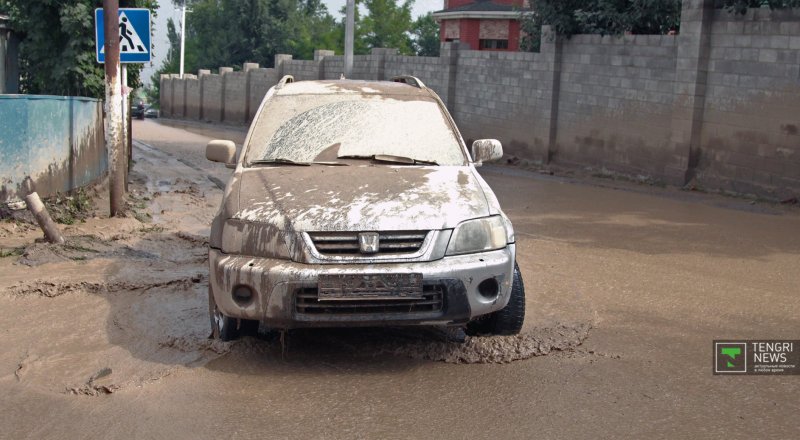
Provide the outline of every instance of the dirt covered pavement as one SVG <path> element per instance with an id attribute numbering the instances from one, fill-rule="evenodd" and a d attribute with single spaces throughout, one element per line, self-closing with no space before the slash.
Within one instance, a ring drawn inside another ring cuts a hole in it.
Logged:
<path id="1" fill-rule="evenodd" d="M 447 343 L 426 329 L 292 331 L 283 342 L 265 335 L 228 344 L 208 340 L 206 237 L 230 170 L 204 160 L 204 147 L 210 136 L 243 142 L 242 132 L 189 125 L 189 131 L 149 121 L 134 121 L 135 171 L 131 176 L 131 217 L 108 220 L 101 209 L 94 218 L 62 228 L 69 241 L 62 247 L 33 242 L 41 233 L 33 227 L 6 221 L 0 224 L 0 248 L 17 250 L 0 261 L 0 438 L 405 438 L 641 438 L 701 438 L 794 437 L 800 427 L 800 376 L 712 377 L 712 339 L 800 339 L 800 215 L 796 208 L 641 186 L 583 184 L 513 168 L 487 167 L 480 169 L 516 226 L 518 259 L 526 283 L 528 315 L 522 336 L 472 339 L 462 345 Z"/>

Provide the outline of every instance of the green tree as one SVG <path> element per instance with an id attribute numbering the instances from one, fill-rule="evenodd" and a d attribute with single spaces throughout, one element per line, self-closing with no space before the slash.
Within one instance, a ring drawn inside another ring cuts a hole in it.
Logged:
<path id="1" fill-rule="evenodd" d="M 195 0 L 190 2 L 191 13 L 187 14 L 186 61 L 187 71 L 194 71 L 198 68 L 214 68 L 220 66 L 240 67 L 246 62 L 254 62 L 271 66 L 277 53 L 288 53 L 300 58 L 311 58 L 315 49 L 335 49 L 340 39 L 338 25 L 321 0 Z"/>
<path id="2" fill-rule="evenodd" d="M 359 7 L 363 0 L 355 0 L 354 21 L 354 46 L 353 50 L 354 54 L 359 55 L 368 54 L 370 50 L 365 35 L 366 29 L 363 24 Z M 345 24 L 345 20 L 344 18 L 339 22 L 337 24 L 339 38 L 339 43 L 337 47 L 344 51 Z M 343 6 L 340 10 L 340 14 L 345 18 L 346 14 L 346 6 Z"/>
<path id="3" fill-rule="evenodd" d="M 592 34 L 621 34 L 627 32 L 642 34 L 664 34 L 679 27 L 681 0 L 531 0 L 531 8 L 534 12 L 523 16 L 522 29 L 529 35 L 523 39 L 523 48 L 530 50 L 538 50 L 542 24 L 549 24 L 557 34 L 568 38 L 572 35 L 581 33 Z"/>
<path id="4" fill-rule="evenodd" d="M 22 93 L 85 96 L 103 98 L 105 89 L 103 65 L 96 62 L 95 53 L 94 8 L 103 6 L 100 0 L 0 0 L 0 9 L 9 15 L 14 29 L 21 34 L 20 51 L 20 88 Z M 131 0 L 120 2 L 120 7 L 145 7 L 154 12 L 157 7 L 157 0 Z M 129 85 L 139 86 L 140 64 L 131 64 L 128 68 Z"/>
<path id="5" fill-rule="evenodd" d="M 167 35 L 169 43 L 166 56 L 162 64 L 157 71 L 152 74 L 151 79 L 151 84 L 145 87 L 144 91 L 148 101 L 155 104 L 158 103 L 160 94 L 160 75 L 166 73 L 178 73 L 180 70 L 180 38 L 173 20 L 170 17 L 167 22 Z M 185 68 L 191 64 L 184 61 L 185 71 L 192 71 Z M 185 59 L 187 54 L 185 52 Z"/>
<path id="6" fill-rule="evenodd" d="M 800 7 L 800 0 L 717 0 L 717 6 L 725 8 L 732 12 L 744 14 L 748 8 L 768 7 L 772 9 L 782 9 L 787 8 Z"/>
<path id="7" fill-rule="evenodd" d="M 413 48 L 418 56 L 429 56 L 438 57 L 440 49 L 440 32 L 439 25 L 433 17 L 431 12 L 427 14 L 419 17 L 414 22 L 412 27 L 413 43 Z"/>
<path id="8" fill-rule="evenodd" d="M 367 48 L 396 48 L 403 54 L 413 54 L 412 43 L 410 36 L 410 31 L 412 27 L 411 10 L 414 0 L 405 0 L 401 5 L 395 0 L 362 0 L 369 13 L 360 23 L 361 37 Z"/>
<path id="9" fill-rule="evenodd" d="M 320 0 L 307 0 L 298 2 L 298 6 L 290 16 L 288 23 L 289 27 L 289 38 L 287 42 L 291 55 L 303 59 L 311 59 L 315 49 L 324 49 L 333 50 L 340 53 L 343 51 L 343 38 L 342 29 L 333 17 L 328 13 L 327 8 Z"/>

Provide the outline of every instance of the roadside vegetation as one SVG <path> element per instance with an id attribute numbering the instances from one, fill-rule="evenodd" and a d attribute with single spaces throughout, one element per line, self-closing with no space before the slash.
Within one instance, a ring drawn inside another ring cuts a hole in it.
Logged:
<path id="1" fill-rule="evenodd" d="M 272 66 L 276 54 L 291 54 L 297 59 L 312 59 L 314 50 L 321 49 L 332 50 L 340 56 L 344 48 L 344 10 L 339 11 L 342 18 L 336 19 L 321 0 L 188 0 L 187 6 L 191 12 L 187 15 L 184 57 L 184 72 L 195 72 L 199 69 L 215 69 L 221 66 L 240 68 L 247 62 L 254 62 L 264 66 Z M 439 56 L 439 25 L 430 14 L 412 20 L 411 10 L 414 0 L 356 0 L 357 7 L 355 17 L 354 54 L 368 54 L 372 48 L 397 48 L 402 55 Z M 166 60 L 152 78 L 152 87 L 147 90 L 150 101 L 156 103 L 160 85 L 159 81 L 161 73 L 175 73 L 179 71 L 180 43 L 179 24 L 169 20 L 168 25 L 169 46 Z M 182 0 L 172 0 L 177 6 Z"/>
<path id="2" fill-rule="evenodd" d="M 292 54 L 296 59 L 311 59 L 315 49 L 327 49 L 342 54 L 344 46 L 344 19 L 334 17 L 321 0 L 188 0 L 185 54 L 185 72 L 195 72 L 201 68 L 216 68 L 220 66 L 239 68 L 246 62 L 254 62 L 272 67 L 276 53 Z M 102 99 L 104 95 L 104 69 L 95 59 L 94 9 L 103 5 L 99 0 L 0 0 L 0 13 L 9 15 L 14 30 L 22 36 L 19 52 L 21 93 L 96 97 Z M 397 48 L 404 55 L 438 56 L 439 48 L 439 24 L 428 14 L 413 21 L 411 13 L 414 0 L 356 0 L 355 54 L 366 54 L 375 47 Z M 153 47 L 154 54 L 166 52 L 167 58 L 154 77 L 154 87 L 147 92 L 151 102 L 157 102 L 160 73 L 179 73 L 179 23 L 168 22 L 169 47 Z M 148 8 L 155 17 L 159 4 L 179 6 L 184 0 L 119 0 L 119 7 Z M 129 64 L 128 68 L 129 82 L 135 89 L 142 84 L 140 64 Z"/>
<path id="3" fill-rule="evenodd" d="M 679 32 L 680 24 L 681 0 L 530 0 L 532 13 L 523 13 L 522 28 L 528 35 L 523 40 L 522 45 L 525 50 L 538 51 L 541 43 L 541 25 L 550 25 L 557 35 L 568 38 L 577 34 L 619 35 L 627 33 L 636 34 L 665 34 Z M 716 6 L 743 15 L 749 8 L 765 7 L 775 9 L 800 7 L 800 0 L 716 0 Z"/>

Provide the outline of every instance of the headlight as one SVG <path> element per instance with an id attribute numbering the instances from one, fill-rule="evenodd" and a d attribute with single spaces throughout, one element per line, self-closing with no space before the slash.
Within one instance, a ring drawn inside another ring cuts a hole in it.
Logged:
<path id="1" fill-rule="evenodd" d="M 450 241 L 446 254 L 453 255 L 500 249 L 506 246 L 506 231 L 503 220 L 499 215 L 486 218 L 471 220 L 463 222 L 457 226 Z"/>

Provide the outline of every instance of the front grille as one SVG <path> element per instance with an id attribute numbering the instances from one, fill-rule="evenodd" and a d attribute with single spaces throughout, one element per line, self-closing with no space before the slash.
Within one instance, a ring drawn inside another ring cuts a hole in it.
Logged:
<path id="1" fill-rule="evenodd" d="M 442 312 L 444 303 L 445 287 L 440 284 L 423 285 L 423 294 L 421 298 L 411 299 L 391 299 L 325 300 L 318 299 L 317 288 L 300 288 L 295 291 L 295 308 L 297 313 L 306 314 L 350 315 L 359 314 L 374 314 L 389 315 L 423 313 Z"/>
<path id="2" fill-rule="evenodd" d="M 384 254 L 412 254 L 418 252 L 422 246 L 427 235 L 427 231 L 387 231 L 379 233 L 379 247 L 377 253 L 363 254 L 359 251 L 359 232 L 312 232 L 308 234 L 318 253 L 327 256 L 352 256 L 365 255 L 372 256 Z"/>

